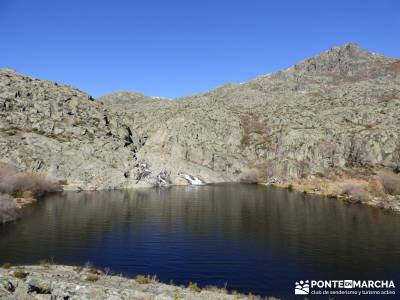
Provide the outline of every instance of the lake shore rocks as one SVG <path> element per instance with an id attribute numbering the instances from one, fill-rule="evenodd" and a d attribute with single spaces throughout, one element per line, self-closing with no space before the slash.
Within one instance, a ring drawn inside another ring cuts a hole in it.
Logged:
<path id="1" fill-rule="evenodd" d="M 202 289 L 195 284 L 191 284 L 187 287 L 164 284 L 157 281 L 155 277 L 145 276 L 137 276 L 135 280 L 124 277 L 110 274 L 108 270 L 103 271 L 90 267 L 77 267 L 57 265 L 42 263 L 41 265 L 35 266 L 23 266 L 0 268 L 0 299 L 17 299 L 21 300 L 46 299 L 52 300 L 63 299 L 67 299 L 71 300 L 76 299 L 82 300 L 105 299 L 111 300 L 126 299 L 155 299 L 162 300 L 191 299 L 195 300 L 202 299 L 206 300 L 213 299 L 229 300 L 240 299 L 262 299 L 257 296 L 237 294 L 229 294 L 226 290 L 213 287 Z M 268 299 L 273 300 L 278 298 L 269 297 Z"/>

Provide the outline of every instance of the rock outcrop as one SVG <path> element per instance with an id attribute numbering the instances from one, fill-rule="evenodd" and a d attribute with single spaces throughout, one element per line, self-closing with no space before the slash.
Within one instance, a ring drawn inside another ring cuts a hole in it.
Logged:
<path id="1" fill-rule="evenodd" d="M 260 182 L 285 181 L 307 177 L 330 169 L 361 167 L 394 168 L 400 164 L 400 61 L 368 52 L 353 44 L 346 44 L 299 63 L 283 71 L 262 76 L 243 84 L 228 84 L 209 92 L 171 101 L 135 93 L 120 92 L 104 96 L 96 101 L 81 91 L 52 82 L 33 79 L 9 70 L 0 70 L 0 150 L 3 160 L 13 163 L 23 170 L 34 170 L 68 182 L 66 188 L 97 189 L 133 187 L 139 185 L 160 185 L 236 181 L 250 176 L 246 172 L 256 170 Z M 187 178 L 195 178 L 199 181 L 192 181 Z"/>
<path id="2" fill-rule="evenodd" d="M 0 146 L 1 160 L 15 165 L 21 170 L 38 172 L 65 182 L 65 187 L 73 189 L 100 189 L 133 187 L 136 181 L 130 176 L 136 164 L 135 153 L 137 146 L 135 142 L 135 137 L 127 124 L 120 118 L 89 96 L 79 90 L 53 82 L 39 80 L 24 76 L 8 69 L 2 69 L 0 73 Z"/>

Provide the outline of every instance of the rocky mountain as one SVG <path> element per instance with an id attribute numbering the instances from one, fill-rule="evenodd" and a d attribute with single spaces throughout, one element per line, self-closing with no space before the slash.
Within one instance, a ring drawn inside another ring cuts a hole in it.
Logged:
<path id="1" fill-rule="evenodd" d="M 256 170 L 265 182 L 272 178 L 287 179 L 303 177 L 332 168 L 341 168 L 347 166 L 392 166 L 399 163 L 400 149 L 399 129 L 400 121 L 400 61 L 365 51 L 354 44 L 346 44 L 299 63 L 292 67 L 277 73 L 265 75 L 243 84 L 229 84 L 206 93 L 172 101 L 155 101 L 144 104 L 135 102 L 121 110 L 109 100 L 106 105 L 128 121 L 133 131 L 147 138 L 146 144 L 137 152 L 140 158 L 149 162 L 157 169 L 163 167 L 170 171 L 173 178 L 178 178 L 178 173 L 187 170 L 206 181 L 234 181 L 248 176 L 248 170 Z"/>
<path id="2" fill-rule="evenodd" d="M 2 69 L 0 73 L 0 151 L 2 155 L 1 160 L 16 165 L 20 170 L 40 172 L 67 183 L 66 188 L 77 189 L 101 189 L 131 187 L 136 183 L 129 175 L 135 164 L 133 157 L 135 147 L 132 142 L 132 133 L 127 125 L 117 116 L 95 101 L 91 97 L 76 89 L 53 82 L 39 80 L 24 76 L 8 69 Z"/>
<path id="3" fill-rule="evenodd" d="M 354 44 L 346 44 L 299 63 L 283 71 L 262 76 L 243 84 L 228 84 L 208 92 L 171 101 L 149 97 L 140 94 L 123 92 L 107 95 L 95 101 L 89 96 L 75 89 L 47 81 L 39 81 L 8 70 L 0 71 L 0 150 L 4 160 L 13 162 L 21 169 L 37 170 L 67 181 L 69 186 L 90 189 L 129 187 L 144 184 L 148 185 L 183 184 L 199 182 L 246 181 L 281 181 L 303 178 L 332 169 L 364 167 L 393 167 L 400 162 L 400 61 L 366 51 Z"/>

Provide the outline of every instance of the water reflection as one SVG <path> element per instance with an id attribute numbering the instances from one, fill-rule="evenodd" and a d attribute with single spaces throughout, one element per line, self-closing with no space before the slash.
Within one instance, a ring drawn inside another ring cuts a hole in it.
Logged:
<path id="1" fill-rule="evenodd" d="M 294 280 L 305 278 L 326 279 L 399 279 L 400 237 L 396 234 L 400 228 L 400 218 L 376 209 L 347 205 L 336 200 L 315 198 L 283 190 L 253 185 L 225 184 L 193 187 L 175 187 L 168 189 L 147 189 L 123 191 L 80 193 L 67 193 L 50 197 L 28 211 L 24 219 L 16 223 L 0 227 L 0 261 L 26 264 L 52 257 L 59 263 L 83 263 L 90 261 L 97 265 L 130 275 L 141 273 L 156 273 L 162 280 L 180 283 L 195 281 L 201 284 L 220 285 L 227 283 L 228 288 L 244 291 L 250 291 L 265 295 L 292 295 Z"/>

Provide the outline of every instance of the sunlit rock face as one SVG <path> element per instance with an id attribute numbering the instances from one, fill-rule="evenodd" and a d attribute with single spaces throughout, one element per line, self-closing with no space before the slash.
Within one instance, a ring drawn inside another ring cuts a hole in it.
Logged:
<path id="1" fill-rule="evenodd" d="M 22 170 L 36 171 L 64 181 L 67 189 L 103 189 L 176 184 L 192 184 L 188 178 L 197 178 L 201 183 L 237 181 L 244 176 L 244 170 L 257 169 L 262 182 L 273 178 L 282 180 L 304 177 L 333 168 L 360 166 L 380 166 L 394 167 L 400 163 L 399 117 L 400 105 L 400 61 L 365 51 L 354 44 L 347 44 L 341 47 L 334 48 L 280 72 L 265 75 L 243 84 L 228 84 L 208 92 L 172 101 L 157 97 L 148 97 L 138 93 L 120 92 L 104 96 L 97 100 L 74 88 L 53 82 L 34 79 L 7 69 L 0 70 L 0 144 L 1 160 L 12 163 Z"/>
<path id="2" fill-rule="evenodd" d="M 0 73 L 0 143 L 1 160 L 14 164 L 21 170 L 40 172 L 53 178 L 62 180 L 67 184 L 67 188 L 78 189 L 103 189 L 128 187 L 134 185 L 134 180 L 128 176 L 136 164 L 133 158 L 135 146 L 134 135 L 122 119 L 103 107 L 91 97 L 76 89 L 53 82 L 39 80 L 24 76 L 11 70 L 3 69 Z"/>
<path id="3" fill-rule="evenodd" d="M 303 61 L 283 71 L 262 76 L 244 84 L 228 84 L 208 92 L 172 101 L 137 98 L 136 94 L 132 95 L 133 100 L 129 103 L 127 95 L 111 94 L 104 97 L 106 106 L 125 119 L 137 134 L 146 138 L 146 143 L 138 150 L 138 157 L 149 161 L 159 170 L 163 167 L 170 171 L 173 182 L 180 182 L 179 173 L 185 172 L 203 179 L 207 182 L 224 181 L 236 181 L 242 176 L 245 169 L 254 168 L 259 169 L 263 180 L 274 178 L 289 179 L 308 176 L 332 168 L 367 166 L 392 167 L 399 163 L 400 143 L 398 130 L 400 123 L 398 115 L 400 106 L 400 61 L 366 51 L 354 44 L 347 44 L 341 47 L 331 49 L 315 57 Z"/>

